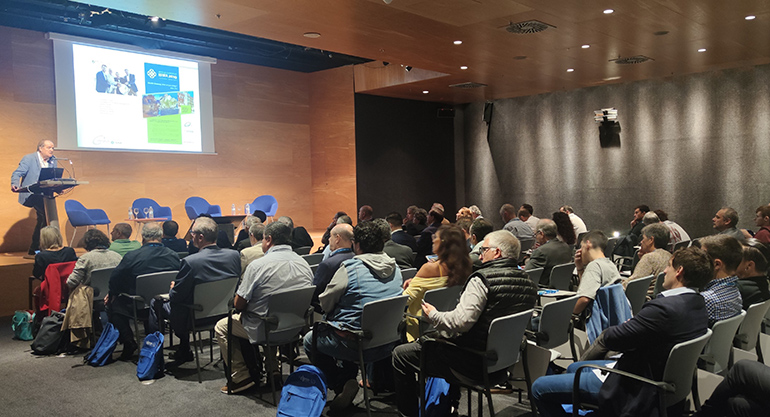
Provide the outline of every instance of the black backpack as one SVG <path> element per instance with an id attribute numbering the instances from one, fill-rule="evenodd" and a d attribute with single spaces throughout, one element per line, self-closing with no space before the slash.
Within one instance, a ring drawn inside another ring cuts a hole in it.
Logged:
<path id="1" fill-rule="evenodd" d="M 64 314 L 59 312 L 52 312 L 50 316 L 44 317 L 42 321 L 41 326 L 36 336 L 31 345 L 32 350 L 32 354 L 39 355 L 48 355 L 55 354 L 63 350 L 66 344 L 66 338 L 63 337 L 64 333 L 61 329 L 64 318 Z"/>

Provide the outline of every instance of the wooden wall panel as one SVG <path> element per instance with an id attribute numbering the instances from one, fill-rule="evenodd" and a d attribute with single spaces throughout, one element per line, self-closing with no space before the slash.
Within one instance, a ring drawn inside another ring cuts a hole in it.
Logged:
<path id="1" fill-rule="evenodd" d="M 355 220 L 357 216 L 355 129 L 354 77 L 352 65 L 311 74 L 310 86 L 311 96 L 310 126 L 312 179 L 314 229 L 325 229 L 337 211 L 345 211 Z"/>

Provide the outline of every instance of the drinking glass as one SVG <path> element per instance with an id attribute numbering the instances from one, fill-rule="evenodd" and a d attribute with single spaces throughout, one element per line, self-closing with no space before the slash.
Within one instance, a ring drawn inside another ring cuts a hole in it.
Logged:
<path id="1" fill-rule="evenodd" d="M 143 207 L 143 212 L 145 216 L 145 218 L 149 218 L 148 217 L 149 208 L 145 207 L 144 209 Z"/>
<path id="2" fill-rule="evenodd" d="M 139 208 L 135 207 L 133 208 L 134 218 L 136 219 L 138 218 L 139 212 Z"/>

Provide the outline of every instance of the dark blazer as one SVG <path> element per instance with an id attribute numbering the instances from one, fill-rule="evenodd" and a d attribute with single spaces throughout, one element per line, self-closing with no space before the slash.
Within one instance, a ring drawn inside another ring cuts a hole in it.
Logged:
<path id="1" fill-rule="evenodd" d="M 323 261 L 319 264 L 314 275 L 312 283 L 316 288 L 310 303 L 318 313 L 323 313 L 318 298 L 320 294 L 324 292 L 327 286 L 336 272 L 344 261 L 352 258 L 354 254 L 352 250 L 348 250 L 341 252 L 333 253 L 330 257 Z"/>
<path id="2" fill-rule="evenodd" d="M 529 260 L 525 268 L 526 271 L 537 268 L 543 268 L 543 272 L 541 276 L 540 284 L 547 285 L 549 281 L 551 270 L 556 265 L 572 262 L 572 251 L 569 245 L 557 239 L 553 239 L 533 250 Z"/>
<path id="3" fill-rule="evenodd" d="M 291 245 L 292 249 L 296 249 L 300 247 L 308 246 L 313 247 L 314 243 L 311 237 L 307 231 L 304 227 L 299 226 L 294 228 L 291 233 Z"/>
<path id="4" fill-rule="evenodd" d="M 428 225 L 422 224 L 416 224 L 412 222 L 408 222 L 404 227 L 405 232 L 409 235 L 414 236 L 419 236 L 422 232 L 427 226 Z"/>
<path id="5" fill-rule="evenodd" d="M 124 297 L 118 297 L 120 293 L 135 294 L 136 288 L 136 276 L 144 274 L 167 271 L 178 271 L 180 267 L 180 261 L 177 253 L 159 243 L 149 243 L 136 250 L 128 252 L 111 274 L 109 285 L 109 303 L 112 311 L 130 315 L 133 314 L 130 302 Z"/>
<path id="6" fill-rule="evenodd" d="M 635 317 L 620 325 L 608 328 L 603 334 L 605 346 L 610 350 L 624 352 L 616 368 L 659 381 L 662 376 L 668 355 L 675 344 L 695 338 L 705 334 L 708 328 L 708 318 L 703 297 L 695 292 L 667 297 L 659 297 L 646 303 Z M 657 395 L 654 387 L 614 374 L 610 374 L 599 392 L 600 415 L 615 416 L 659 416 Z"/>
<path id="7" fill-rule="evenodd" d="M 417 245 L 416 256 L 414 261 L 414 265 L 418 270 L 423 264 L 427 262 L 426 256 L 432 254 L 433 254 L 432 247 L 432 236 L 437 230 L 440 224 L 432 224 L 424 229 L 417 240 Z"/>
<path id="8" fill-rule="evenodd" d="M 417 243 L 415 238 L 402 230 L 391 233 L 391 240 L 396 243 L 409 247 L 411 251 L 416 251 L 417 247 Z"/>
<path id="9" fill-rule="evenodd" d="M 95 88 L 97 92 L 101 93 L 105 93 L 108 89 L 110 85 L 103 71 L 99 71 L 96 75 L 96 84 Z"/>
<path id="10" fill-rule="evenodd" d="M 196 284 L 202 282 L 215 281 L 226 278 L 235 277 L 240 277 L 241 273 L 240 256 L 237 251 L 230 249 L 223 249 L 213 244 L 202 249 L 197 253 L 188 256 L 181 260 L 181 266 L 178 274 L 174 282 L 174 286 L 169 293 L 171 304 L 171 327 L 180 332 L 187 331 L 189 316 L 189 309 L 185 307 L 180 308 L 180 304 L 192 305 L 193 301 L 193 292 Z"/>
<path id="11" fill-rule="evenodd" d="M 390 240 L 385 243 L 383 251 L 392 258 L 396 260 L 397 265 L 402 269 L 406 268 L 410 268 L 414 265 L 415 256 L 414 252 L 407 246 L 397 243 L 392 240 Z"/>
<path id="12" fill-rule="evenodd" d="M 187 242 L 183 239 L 174 237 L 172 238 L 162 238 L 162 242 L 164 246 L 176 252 L 187 252 L 188 248 L 187 247 Z"/>
<path id="13" fill-rule="evenodd" d="M 738 278 L 737 285 L 743 301 L 743 309 L 748 310 L 749 306 L 753 304 L 765 301 L 770 299 L 770 292 L 768 278 L 766 275 L 752 277 Z"/>

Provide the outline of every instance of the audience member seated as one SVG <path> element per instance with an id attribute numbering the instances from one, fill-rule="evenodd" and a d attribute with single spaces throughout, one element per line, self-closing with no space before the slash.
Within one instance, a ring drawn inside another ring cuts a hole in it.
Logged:
<path id="1" fill-rule="evenodd" d="M 568 214 L 563 212 L 556 212 L 552 214 L 552 219 L 556 225 L 558 234 L 557 237 L 559 240 L 569 245 L 573 246 L 576 244 L 577 236 L 573 224 L 570 219 Z"/>
<path id="2" fill-rule="evenodd" d="M 240 252 L 241 270 L 241 274 L 243 275 L 248 265 L 255 260 L 261 258 L 264 254 L 262 248 L 262 242 L 266 225 L 259 223 L 253 223 L 249 229 L 250 246 L 245 248 Z"/>
<path id="3" fill-rule="evenodd" d="M 75 267 L 67 280 L 67 284 L 71 290 L 81 284 L 86 285 L 91 285 L 91 274 L 93 270 L 107 268 L 115 268 L 121 261 L 122 257 L 117 253 L 108 249 L 110 245 L 110 240 L 104 233 L 97 229 L 89 229 L 85 234 L 83 240 L 87 252 L 78 258 Z M 94 296 L 103 296 L 107 294 L 94 294 Z"/>
<path id="4" fill-rule="evenodd" d="M 473 261 L 474 267 L 481 266 L 480 257 L 484 239 L 487 235 L 493 231 L 493 225 L 488 221 L 482 217 L 478 217 L 473 222 L 470 228 L 470 242 L 472 246 L 470 253 L 470 256 Z"/>
<path id="5" fill-rule="evenodd" d="M 281 216 L 276 220 L 285 224 L 291 229 L 291 235 L 290 244 L 293 250 L 302 247 L 313 246 L 314 244 L 312 239 L 307 231 L 304 227 L 300 226 L 295 227 L 293 221 L 290 217 L 286 216 Z"/>
<path id="6" fill-rule="evenodd" d="M 461 207 L 456 214 L 456 221 L 458 221 L 463 218 L 467 218 L 471 220 L 472 222 L 473 218 L 473 217 L 471 212 L 469 208 L 465 207 Z"/>
<path id="7" fill-rule="evenodd" d="M 142 246 L 140 242 L 134 240 L 130 240 L 133 230 L 129 224 L 125 223 L 117 223 L 113 228 L 111 235 L 113 241 L 109 248 L 110 250 L 114 251 L 123 256 L 130 251 L 137 250 Z"/>
<path id="8" fill-rule="evenodd" d="M 442 215 L 443 217 L 441 224 L 450 224 L 449 220 L 447 218 L 443 204 L 436 202 L 431 206 L 431 208 L 429 211 L 434 211 Z"/>
<path id="9" fill-rule="evenodd" d="M 530 239 L 534 238 L 534 233 L 532 228 L 526 223 L 517 217 L 517 212 L 514 206 L 510 204 L 504 204 L 500 210 L 500 215 L 503 221 L 504 225 L 503 229 L 510 232 L 519 239 Z"/>
<path id="10" fill-rule="evenodd" d="M 437 288 L 463 285 L 470 274 L 472 269 L 470 259 L 462 230 L 455 225 L 442 225 L 434 235 L 432 251 L 439 257 L 436 261 L 425 263 L 417 273 L 415 277 L 404 281 L 403 286 L 404 290 L 403 294 L 409 296 L 407 312 L 412 315 L 421 316 L 422 311 L 421 304 L 426 291 Z M 416 340 L 420 336 L 419 327 L 419 320 L 411 317 L 406 317 L 408 342 Z"/>
<path id="11" fill-rule="evenodd" d="M 770 299 L 770 290 L 768 287 L 768 278 L 767 274 L 768 266 L 768 259 L 770 259 L 770 248 L 757 239 L 748 239 L 743 248 L 743 256 L 736 273 L 738 277 L 737 285 L 742 299 L 743 309 L 748 310 L 749 306 Z"/>
<path id="12" fill-rule="evenodd" d="M 631 228 L 625 235 L 632 235 L 636 236 L 635 242 L 637 242 L 642 233 L 642 229 L 645 225 L 643 222 L 643 218 L 646 213 L 650 212 L 649 206 L 645 205 L 640 205 L 634 208 L 632 221 L 630 222 Z"/>
<path id="13" fill-rule="evenodd" d="M 433 210 L 428 215 L 428 221 L 430 225 L 424 229 L 417 240 L 417 249 L 414 264 L 418 269 L 428 260 L 425 257 L 432 254 L 432 245 L 433 235 L 442 223 L 444 218 L 442 214 Z"/>
<path id="14" fill-rule="evenodd" d="M 764 205 L 766 206 L 761 206 L 756 209 L 755 224 L 759 227 L 758 231 L 754 233 L 754 238 L 765 244 L 770 244 L 770 205 Z"/>
<path id="15" fill-rule="evenodd" d="M 58 228 L 53 226 L 45 226 L 40 231 L 40 246 L 41 250 L 35 255 L 35 259 L 32 276 L 42 280 L 48 265 L 58 263 L 75 261 L 78 259 L 73 248 L 69 247 L 63 246 L 63 238 Z"/>
<path id="16" fill-rule="evenodd" d="M 351 226 L 351 229 L 353 225 L 353 221 L 351 217 L 347 215 L 343 215 L 338 218 L 337 222 L 338 226 L 340 224 L 347 224 Z M 328 259 L 331 254 L 332 251 L 329 245 L 326 245 L 323 250 L 323 256 L 322 260 L 324 260 Z"/>
<path id="17" fill-rule="evenodd" d="M 318 313 L 323 313 L 318 299 L 319 295 L 325 291 L 334 274 L 336 273 L 343 261 L 350 259 L 354 256 L 353 249 L 353 228 L 350 224 L 344 223 L 335 225 L 331 232 L 329 242 L 330 256 L 319 264 L 316 270 L 312 283 L 316 288 L 311 303 Z"/>
<path id="18" fill-rule="evenodd" d="M 359 223 L 367 221 L 371 221 L 373 218 L 373 210 L 371 206 L 367 205 L 364 205 L 360 207 L 358 214 L 358 221 Z"/>
<path id="19" fill-rule="evenodd" d="M 718 231 L 718 234 L 731 236 L 738 240 L 742 244 L 745 240 L 745 236 L 741 230 L 737 229 L 737 225 L 739 221 L 739 217 L 736 211 L 729 207 L 722 207 L 715 215 L 712 220 L 713 228 Z"/>
<path id="20" fill-rule="evenodd" d="M 474 221 L 475 220 L 478 218 L 483 218 L 482 212 L 481 212 L 480 208 L 476 205 L 472 205 L 468 208 L 471 212 Z"/>
<path id="21" fill-rule="evenodd" d="M 132 300 L 118 295 L 123 294 L 135 294 L 136 288 L 136 277 L 145 274 L 167 271 L 178 271 L 180 267 L 180 261 L 177 253 L 163 246 L 161 225 L 154 223 L 147 223 L 143 226 L 141 234 L 143 239 L 141 248 L 126 253 L 111 274 L 109 286 L 109 293 L 105 296 L 104 301 L 110 321 L 120 333 L 119 340 L 123 345 L 123 350 L 119 360 L 128 360 L 132 358 L 138 347 L 134 339 L 134 335 L 130 325 L 130 319 L 133 315 Z"/>
<path id="22" fill-rule="evenodd" d="M 580 233 L 584 233 L 588 231 L 587 227 L 582 219 L 574 213 L 573 206 L 565 205 L 560 208 L 560 211 L 567 214 L 573 226 L 575 235 L 579 235 Z"/>
<path id="23" fill-rule="evenodd" d="M 404 231 L 411 236 L 418 237 L 427 226 L 427 220 L 428 212 L 421 208 L 414 206 L 409 206 L 407 210 L 407 216 L 404 220 Z"/>
<path id="24" fill-rule="evenodd" d="M 669 219 L 667 214 L 665 211 L 658 209 L 653 212 L 658 216 L 659 220 L 665 224 L 669 228 L 670 232 L 670 240 L 669 244 L 674 245 L 680 242 L 689 241 L 690 237 L 688 233 L 678 224 L 670 220 Z"/>
<path id="25" fill-rule="evenodd" d="M 411 251 L 416 251 L 417 245 L 416 239 L 413 236 L 402 230 L 403 220 L 401 214 L 396 212 L 391 212 L 386 218 L 391 230 L 391 240 L 396 243 L 409 247 Z"/>
<path id="26" fill-rule="evenodd" d="M 717 386 L 710 397 L 702 406 L 701 410 L 695 413 L 692 417 L 742 417 L 767 415 L 770 405 L 770 367 L 758 361 L 742 360 L 735 363 L 728 373 L 726 378 Z"/>
<path id="27" fill-rule="evenodd" d="M 656 223 L 644 227 L 641 232 L 640 247 L 638 254 L 640 259 L 635 268 L 631 276 L 623 282 L 624 288 L 630 281 L 652 275 L 656 278 L 659 273 L 663 272 L 668 265 L 671 253 L 666 250 L 670 239 L 670 233 L 668 228 L 664 224 Z M 648 292 L 648 296 L 653 297 L 656 279 L 652 279 Z"/>
<path id="28" fill-rule="evenodd" d="M 466 246 L 469 252 L 473 246 L 470 242 L 470 228 L 472 224 L 472 220 L 468 217 L 464 217 L 460 219 L 454 224 L 461 228 L 466 238 Z"/>
<path id="29" fill-rule="evenodd" d="M 567 263 L 572 262 L 572 249 L 565 243 L 557 239 L 557 227 L 554 221 L 549 219 L 542 219 L 537 223 L 535 236 L 538 246 L 533 250 L 527 263 L 524 270 L 528 271 L 537 268 L 543 268 L 541 279 L 541 283 L 547 283 L 550 276 L 551 271 L 554 266 Z"/>
<path id="30" fill-rule="evenodd" d="M 658 216 L 655 212 L 651 211 L 648 212 L 643 215 L 642 220 L 642 224 L 645 226 L 661 222 L 660 218 Z"/>
<path id="31" fill-rule="evenodd" d="M 519 209 L 518 214 L 519 219 L 520 219 L 529 225 L 532 230 L 534 231 L 540 218 L 534 216 L 534 210 L 532 205 L 524 203 Z"/>
<path id="32" fill-rule="evenodd" d="M 573 310 L 574 314 L 579 315 L 591 305 L 599 288 L 619 282 L 620 276 L 616 265 L 604 255 L 608 240 L 605 234 L 598 230 L 592 230 L 585 235 L 581 243 L 581 248 L 576 251 L 574 261 L 578 274 L 580 284 L 577 290 L 577 295 L 580 296 Z"/>
<path id="33" fill-rule="evenodd" d="M 720 234 L 705 237 L 700 240 L 701 248 L 709 254 L 714 263 L 714 275 L 702 290 L 701 294 L 705 300 L 709 318 L 709 327 L 718 321 L 730 318 L 740 314 L 743 306 L 741 295 L 738 289 L 736 271 L 743 258 L 743 247 L 734 237 L 724 234 Z"/>
<path id="34" fill-rule="evenodd" d="M 232 245 L 227 234 L 224 230 L 220 229 L 219 228 L 216 242 L 217 246 L 221 248 L 232 249 Z M 195 246 L 191 240 L 188 245 L 187 250 L 188 254 L 192 254 L 197 253 L 199 249 Z M 213 218 L 210 214 L 204 213 L 198 216 L 198 218 L 205 217 L 209 218 L 213 220 Z"/>
<path id="35" fill-rule="evenodd" d="M 338 394 L 329 406 L 335 411 L 349 407 L 359 388 L 356 378 L 358 371 L 358 350 L 351 342 L 344 329 L 361 330 L 361 318 L 363 307 L 366 303 L 399 295 L 402 290 L 402 279 L 400 271 L 394 260 L 383 253 L 384 238 L 382 229 L 373 222 L 361 222 L 354 229 L 353 247 L 356 255 L 351 259 L 344 261 L 333 277 L 326 289 L 319 297 L 321 308 L 326 312 L 324 319 L 333 326 L 317 326 L 304 336 L 304 347 L 306 354 L 311 355 L 314 332 L 317 338 L 317 350 L 313 356 L 313 364 L 319 367 L 327 379 L 327 386 Z M 365 352 L 365 356 L 383 356 L 392 350 L 392 345 L 384 345 Z"/>
<path id="36" fill-rule="evenodd" d="M 436 328 L 441 336 L 459 347 L 485 351 L 489 326 L 494 319 L 533 308 L 537 300 L 537 288 L 517 266 L 520 248 L 520 242 L 509 231 L 499 230 L 488 234 L 484 240 L 481 255 L 483 266 L 468 278 L 462 291 L 458 305 L 452 311 L 440 312 L 427 302 L 422 306 L 423 314 Z M 420 357 L 422 344 L 418 341 L 397 346 L 393 352 L 393 363 L 396 386 L 398 412 L 403 416 L 418 416 L 418 393 L 417 376 L 420 371 Z M 449 344 L 432 345 L 423 369 L 428 375 L 453 379 L 455 373 L 477 380 L 482 380 L 480 357 L 471 356 Z M 494 374 L 489 376 L 493 383 L 501 377 L 506 379 L 508 371 L 502 370 L 500 375 Z M 518 348 L 518 342 L 512 348 Z"/>
<path id="37" fill-rule="evenodd" d="M 179 339 L 179 346 L 173 357 L 174 363 L 166 366 L 175 366 L 194 359 L 193 353 L 190 349 L 189 333 L 190 313 L 188 306 L 193 304 L 194 288 L 199 283 L 216 281 L 233 277 L 239 277 L 241 273 L 239 255 L 236 250 L 219 248 L 215 243 L 218 235 L 218 225 L 211 219 L 203 217 L 195 220 L 191 229 L 192 243 L 200 249 L 196 254 L 190 255 L 181 260 L 181 264 L 178 275 L 171 284 L 169 292 L 169 301 L 152 300 L 151 316 L 149 322 L 149 331 L 158 331 L 158 318 L 169 319 L 172 331 Z"/>
<path id="38" fill-rule="evenodd" d="M 187 243 L 184 239 L 176 238 L 178 231 L 179 227 L 177 222 L 172 220 L 167 221 L 163 222 L 162 226 L 163 234 L 162 241 L 163 245 L 176 252 L 187 252 Z"/>
<path id="39" fill-rule="evenodd" d="M 674 254 L 666 271 L 663 296 L 645 303 L 637 315 L 622 324 L 608 328 L 597 338 L 582 359 L 590 362 L 576 362 L 570 365 L 564 374 L 539 377 L 532 385 L 532 397 L 542 417 L 567 416 L 561 404 L 571 404 L 575 370 L 585 363 L 609 365 L 611 361 L 604 360 L 608 350 L 623 352 L 614 368 L 655 380 L 661 379 L 670 350 L 677 344 L 703 335 L 707 330 L 708 318 L 703 298 L 696 291 L 709 280 L 713 272 L 712 263 L 707 254 L 696 248 L 680 249 Z M 600 414 L 611 416 L 648 416 L 659 415 L 656 387 L 611 373 L 605 374 L 593 369 L 583 369 L 580 381 L 580 398 L 582 402 L 598 405 Z M 668 415 L 682 415 L 683 403 L 668 408 Z"/>
<path id="40" fill-rule="evenodd" d="M 401 269 L 412 268 L 414 262 L 415 254 L 410 247 L 396 243 L 391 238 L 391 228 L 386 220 L 379 218 L 373 220 L 382 230 L 384 238 L 384 246 L 383 250 L 385 254 L 393 258 Z"/>
<path id="41" fill-rule="evenodd" d="M 262 321 L 256 317 L 267 314 L 268 296 L 275 291 L 302 288 L 311 285 L 312 272 L 307 262 L 290 248 L 292 227 L 281 221 L 276 221 L 266 226 L 262 245 L 265 255 L 249 264 L 234 298 L 234 306 L 238 313 L 233 315 L 231 332 L 235 338 L 248 339 L 250 343 L 263 342 Z M 256 381 L 252 379 L 242 354 L 240 342 L 236 339 L 232 343 L 232 366 L 229 370 L 232 378 L 231 392 L 235 394 L 240 393 L 255 385 Z M 216 324 L 215 330 L 223 361 L 228 362 L 228 319 L 224 318 Z M 278 368 L 268 369 L 267 383 L 272 383 Z M 226 385 L 220 389 L 222 393 L 227 393 L 228 389 Z M 271 348 L 266 354 L 275 355 L 275 351 Z"/>
<path id="42" fill-rule="evenodd" d="M 267 220 L 267 216 L 263 211 L 259 210 L 255 210 L 252 214 L 248 215 L 242 222 L 242 227 L 236 239 L 235 238 L 236 244 L 232 247 L 240 252 L 245 248 L 251 246 L 251 242 L 249 236 L 249 230 L 251 226 L 255 223 L 263 224 Z"/>
<path id="43" fill-rule="evenodd" d="M 329 244 L 329 240 L 331 235 L 331 231 L 337 224 L 339 217 L 348 215 L 344 212 L 339 210 L 334 216 L 331 222 L 324 233 L 322 237 L 322 241 L 321 242 L 325 249 Z"/>

